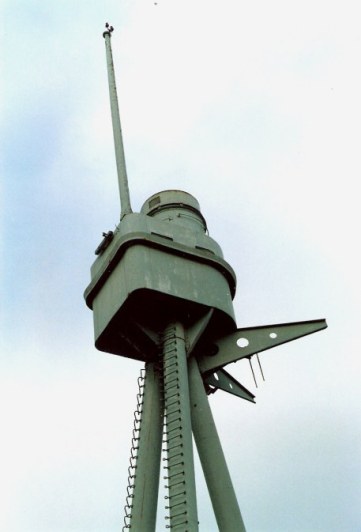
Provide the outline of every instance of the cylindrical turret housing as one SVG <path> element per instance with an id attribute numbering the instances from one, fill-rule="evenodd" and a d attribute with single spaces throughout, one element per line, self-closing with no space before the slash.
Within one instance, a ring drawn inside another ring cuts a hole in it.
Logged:
<path id="1" fill-rule="evenodd" d="M 97 258 L 91 269 L 92 280 L 85 292 L 86 303 L 93 309 L 96 347 L 104 351 L 143 360 L 150 360 L 154 355 L 146 335 L 151 331 L 156 334 L 171 317 L 181 321 L 186 327 L 191 326 L 212 309 L 213 313 L 209 326 L 215 336 L 225 334 L 236 328 L 232 300 L 235 294 L 236 280 L 234 271 L 223 258 L 221 248 L 207 233 L 207 226 L 198 202 L 191 194 L 177 190 L 166 190 L 153 195 L 144 203 L 140 214 L 130 213 L 123 218 L 110 242 Z"/>
<path id="2" fill-rule="evenodd" d="M 176 223 L 197 232 L 200 231 L 204 233 L 207 231 L 206 221 L 200 211 L 200 206 L 195 197 L 186 192 L 178 190 L 166 190 L 153 195 L 144 203 L 141 209 L 141 213 L 152 217 L 158 220 Z"/>

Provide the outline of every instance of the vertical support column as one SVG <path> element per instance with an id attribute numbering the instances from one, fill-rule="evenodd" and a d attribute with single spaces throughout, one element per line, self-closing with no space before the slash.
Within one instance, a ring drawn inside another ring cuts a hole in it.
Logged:
<path id="1" fill-rule="evenodd" d="M 141 532 L 145 531 L 150 532 L 155 531 L 157 506 L 159 486 L 160 461 L 162 442 L 163 416 L 163 408 L 161 400 L 160 378 L 159 373 L 155 370 L 154 363 L 147 363 L 144 386 L 143 405 L 141 418 L 135 475 L 133 494 L 133 501 L 129 528 L 137 532 Z"/>
<path id="2" fill-rule="evenodd" d="M 198 366 L 197 361 L 192 357 L 189 361 L 189 382 L 191 405 L 192 426 L 194 437 L 213 507 L 219 530 L 223 532 L 245 532 L 245 528 L 221 445 Z"/>
<path id="3" fill-rule="evenodd" d="M 166 421 L 165 432 L 167 448 L 167 478 L 169 519 L 170 523 L 167 527 L 173 531 L 182 532 L 198 532 L 198 524 L 193 454 L 191 421 L 189 395 L 187 359 L 185 344 L 184 327 L 179 323 L 174 323 L 166 327 L 163 338 L 163 364 L 164 396 L 166 415 Z"/>

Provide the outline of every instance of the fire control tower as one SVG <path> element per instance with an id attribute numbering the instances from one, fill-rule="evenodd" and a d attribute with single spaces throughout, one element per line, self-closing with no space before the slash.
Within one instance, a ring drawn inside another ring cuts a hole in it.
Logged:
<path id="1" fill-rule="evenodd" d="M 232 303 L 236 292 L 236 274 L 224 258 L 220 246 L 208 235 L 207 224 L 196 198 L 182 190 L 168 190 L 157 193 L 146 200 L 139 213 L 132 212 L 125 163 L 111 46 L 112 27 L 107 24 L 103 36 L 105 40 L 112 120 L 121 206 L 120 221 L 114 232 L 103 233 L 103 239 L 95 251 L 97 257 L 91 268 L 91 281 L 85 292 L 86 303 L 93 312 L 95 345 L 101 351 L 138 360 L 142 366 L 138 381 L 139 389 L 135 414 L 123 531 L 129 529 L 139 532 L 155 532 L 161 460 L 164 465 L 167 491 L 166 506 L 168 513 L 166 527 L 175 532 L 195 532 L 199 530 L 193 457 L 193 434 L 220 532 L 243 532 L 245 528 L 207 397 L 218 389 L 254 403 L 254 395 L 224 369 L 226 365 L 244 358 L 250 359 L 265 350 L 326 328 L 325 319 L 238 329 Z"/>

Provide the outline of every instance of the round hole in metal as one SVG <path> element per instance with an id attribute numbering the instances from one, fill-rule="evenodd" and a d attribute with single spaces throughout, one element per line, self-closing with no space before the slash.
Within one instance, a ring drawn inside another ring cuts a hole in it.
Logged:
<path id="1" fill-rule="evenodd" d="M 249 343 L 248 339 L 244 338 L 239 338 L 237 341 L 237 345 L 242 348 L 248 347 Z"/>

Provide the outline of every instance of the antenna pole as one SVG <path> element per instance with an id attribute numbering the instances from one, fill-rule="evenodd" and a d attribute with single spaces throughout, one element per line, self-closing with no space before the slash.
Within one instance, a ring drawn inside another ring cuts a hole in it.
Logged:
<path id="1" fill-rule="evenodd" d="M 102 34 L 105 40 L 108 78 L 111 111 L 114 141 L 116 161 L 121 209 L 121 219 L 126 215 L 132 213 L 126 168 L 122 135 L 117 94 L 114 68 L 111 45 L 111 32 L 113 31 L 113 27 L 106 24 L 106 31 Z"/>

